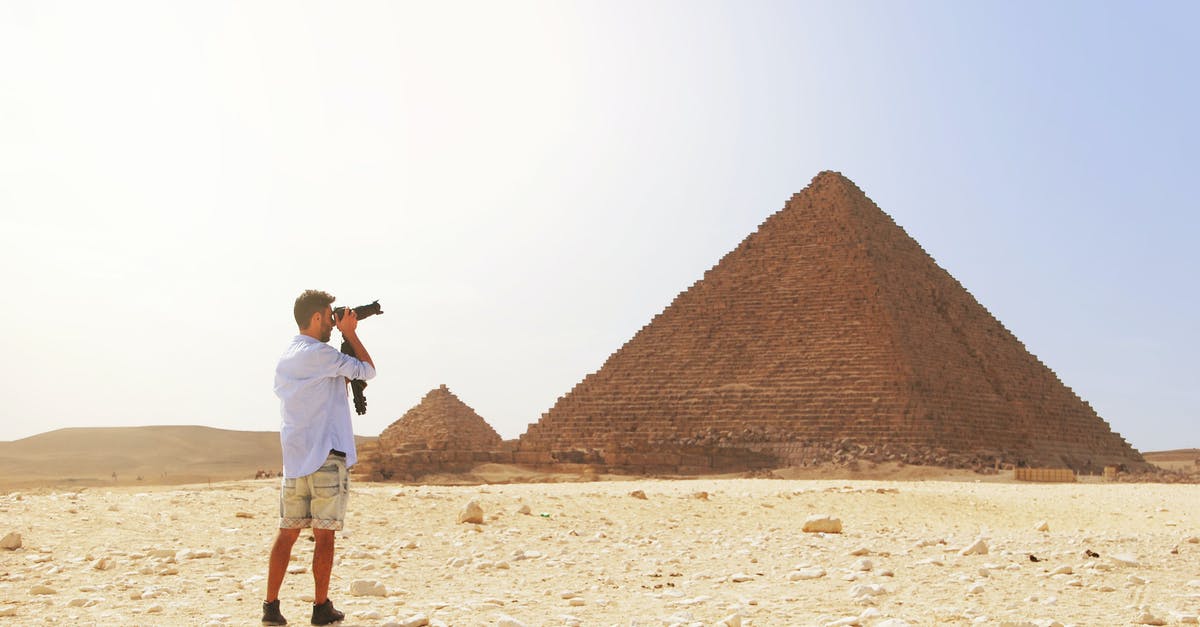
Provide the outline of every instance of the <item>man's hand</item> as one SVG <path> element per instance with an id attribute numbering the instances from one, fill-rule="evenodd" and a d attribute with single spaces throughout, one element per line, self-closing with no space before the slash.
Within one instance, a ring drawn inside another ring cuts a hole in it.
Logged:
<path id="1" fill-rule="evenodd" d="M 347 337 L 355 335 L 358 322 L 357 313 L 351 308 L 346 308 L 341 315 L 337 318 L 336 325 L 340 333 L 345 337 Z"/>

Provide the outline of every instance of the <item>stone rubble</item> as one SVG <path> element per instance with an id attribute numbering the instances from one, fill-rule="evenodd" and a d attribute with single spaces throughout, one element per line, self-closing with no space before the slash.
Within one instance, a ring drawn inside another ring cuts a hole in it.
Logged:
<path id="1" fill-rule="evenodd" d="M 331 596 L 355 626 L 540 625 L 823 625 L 876 627 L 930 624 L 1030 625 L 1097 624 L 1197 624 L 1200 578 L 1195 572 L 1196 545 L 1185 541 L 1200 525 L 1190 522 L 1131 530 L 1125 512 L 1169 506 L 1173 520 L 1200 520 L 1200 506 L 1183 485 L 1154 498 L 1118 485 L 1043 486 L 1053 498 L 1005 484 L 913 483 L 897 496 L 886 482 L 695 480 L 407 488 L 403 499 L 386 485 L 355 483 L 348 532 L 339 538 Z M 14 624 L 38 623 L 48 607 L 66 624 L 234 625 L 257 621 L 278 490 L 273 484 L 245 482 L 215 487 L 80 492 L 73 499 L 48 493 L 24 494 L 20 511 L 2 508 L 12 497 L 0 494 L 0 527 L 19 528 L 29 541 L 21 548 L 0 553 L 0 616 Z M 285 615 L 301 615 L 310 599 L 312 543 L 305 534 L 297 546 L 281 596 Z M 182 515 L 195 508 L 216 510 L 241 497 L 237 510 L 262 509 L 236 533 Z M 856 513 L 849 528 L 806 533 L 794 528 L 814 511 Z M 466 501 L 475 501 L 488 524 L 454 524 Z M 520 515 L 519 504 L 533 503 L 553 516 Z M 1056 521 L 1057 533 L 1036 530 L 1039 517 Z M 84 511 L 113 517 L 97 521 L 77 520 Z M 656 495 L 644 501 L 629 499 L 633 490 Z M 987 552 L 966 551 L 986 538 Z M 1101 490 L 1116 491 L 1111 503 Z"/>

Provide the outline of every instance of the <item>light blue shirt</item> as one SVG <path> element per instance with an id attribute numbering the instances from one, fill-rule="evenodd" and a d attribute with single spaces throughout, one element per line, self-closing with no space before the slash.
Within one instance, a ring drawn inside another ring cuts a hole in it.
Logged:
<path id="1" fill-rule="evenodd" d="M 284 478 L 297 478 L 311 474 L 321 467 L 332 449 L 345 452 L 347 467 L 356 463 L 357 458 L 348 399 L 346 379 L 368 380 L 376 375 L 375 369 L 369 364 L 342 353 L 328 344 L 306 335 L 296 335 L 281 357 L 276 369 L 274 392 L 281 400 L 281 438 Z"/>

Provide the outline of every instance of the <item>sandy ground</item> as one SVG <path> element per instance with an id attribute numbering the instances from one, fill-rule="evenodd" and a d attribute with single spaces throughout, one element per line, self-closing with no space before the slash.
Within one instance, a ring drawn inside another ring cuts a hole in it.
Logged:
<path id="1" fill-rule="evenodd" d="M 347 614 L 345 625 L 428 624 L 439 625 L 795 625 L 1067 624 L 1096 625 L 1195 623 L 1200 604 L 1200 486 L 1096 483 L 1047 485 L 958 481 L 876 481 L 745 479 L 705 479 L 465 486 L 354 485 L 347 528 L 340 536 L 330 595 Z M 276 482 L 259 480 L 204 485 L 22 490 L 0 496 L 0 535 L 19 533 L 21 548 L 0 550 L 0 625 L 256 625 L 259 621 L 268 549 L 276 522 Z M 312 587 L 308 534 L 300 541 L 281 595 L 283 612 L 293 624 L 308 624 Z M 805 533 L 804 520 L 819 513 L 841 519 L 843 533 Z M 484 524 L 457 523 L 458 514 L 473 499 L 484 508 Z M 982 538 L 986 553 L 962 554 L 970 547 Z"/>

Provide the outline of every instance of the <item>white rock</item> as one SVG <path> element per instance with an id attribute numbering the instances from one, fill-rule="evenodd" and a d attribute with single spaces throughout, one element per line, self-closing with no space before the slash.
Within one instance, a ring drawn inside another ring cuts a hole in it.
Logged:
<path id="1" fill-rule="evenodd" d="M 902 619 L 894 618 L 887 619 L 875 624 L 875 627 L 911 627 L 910 623 Z"/>
<path id="2" fill-rule="evenodd" d="M 40 584 L 32 587 L 29 592 L 33 595 L 44 595 L 57 594 L 57 590 L 45 585 Z"/>
<path id="3" fill-rule="evenodd" d="M 356 580 L 351 583 L 350 590 L 350 594 L 354 596 L 372 596 L 387 597 L 387 592 L 385 585 L 381 582 L 370 580 Z"/>
<path id="4" fill-rule="evenodd" d="M 859 584 L 851 587 L 850 592 L 851 597 L 856 600 L 867 600 L 879 595 L 886 593 L 886 591 L 881 585 L 875 584 Z"/>
<path id="5" fill-rule="evenodd" d="M 101 558 L 94 561 L 91 566 L 94 570 L 104 571 L 113 569 L 116 565 L 115 561 L 109 558 Z"/>
<path id="6" fill-rule="evenodd" d="M 22 537 L 20 533 L 14 532 L 10 532 L 0 539 L 0 548 L 10 550 L 14 550 L 20 548 L 22 545 Z"/>
<path id="7" fill-rule="evenodd" d="M 1168 624 L 1165 620 L 1153 614 L 1147 610 L 1140 613 L 1133 621 L 1138 624 L 1162 626 Z"/>
<path id="8" fill-rule="evenodd" d="M 787 576 L 790 581 L 795 581 L 816 579 L 826 576 L 826 571 L 819 568 L 807 568 L 794 571 Z"/>
<path id="9" fill-rule="evenodd" d="M 802 531 L 810 533 L 841 533 L 843 529 L 842 523 L 840 519 L 824 514 L 815 514 L 807 517 L 803 523 Z"/>
<path id="10" fill-rule="evenodd" d="M 525 627 L 525 624 L 517 619 L 507 615 L 501 615 L 497 621 L 496 627 Z"/>
<path id="11" fill-rule="evenodd" d="M 1049 532 L 1049 527 L 1048 522 L 1043 520 L 1037 523 L 1034 528 L 1036 531 L 1043 532 Z"/>
<path id="12" fill-rule="evenodd" d="M 1140 564 L 1136 556 L 1129 554 L 1113 554 L 1108 557 L 1113 561 L 1121 565 L 1134 566 L 1139 566 Z"/>
<path id="13" fill-rule="evenodd" d="M 753 576 L 743 573 L 736 573 L 730 577 L 730 581 L 737 583 L 751 581 L 755 578 Z"/>
<path id="14" fill-rule="evenodd" d="M 980 555 L 988 553 L 988 546 L 984 539 L 979 538 L 971 544 L 959 551 L 959 555 L 965 556 L 972 555 Z"/>
<path id="15" fill-rule="evenodd" d="M 986 588 L 981 584 L 975 583 L 967 586 L 967 593 L 973 595 L 982 594 Z"/>
<path id="16" fill-rule="evenodd" d="M 1057 568 L 1052 571 L 1048 574 L 1049 576 L 1058 575 L 1068 575 L 1073 574 L 1073 568 L 1069 565 L 1065 565 Z"/>
<path id="17" fill-rule="evenodd" d="M 481 506 L 478 501 L 473 499 L 466 504 L 458 516 L 458 523 L 482 524 L 484 521 L 484 514 Z"/>
<path id="18" fill-rule="evenodd" d="M 737 613 L 735 613 L 726 617 L 717 623 L 717 627 L 742 627 L 742 623 L 743 619 L 741 615 Z"/>
<path id="19" fill-rule="evenodd" d="M 869 571 L 873 570 L 873 562 L 868 559 L 864 558 L 859 560 L 858 560 L 851 566 L 851 570 L 860 571 Z"/>
<path id="20" fill-rule="evenodd" d="M 1172 611 L 1171 614 L 1176 621 L 1185 624 L 1200 624 L 1200 615 L 1182 612 Z"/>
<path id="21" fill-rule="evenodd" d="M 420 613 L 409 617 L 397 623 L 393 623 L 398 627 L 425 627 L 430 624 L 428 617 L 424 614 Z"/>

